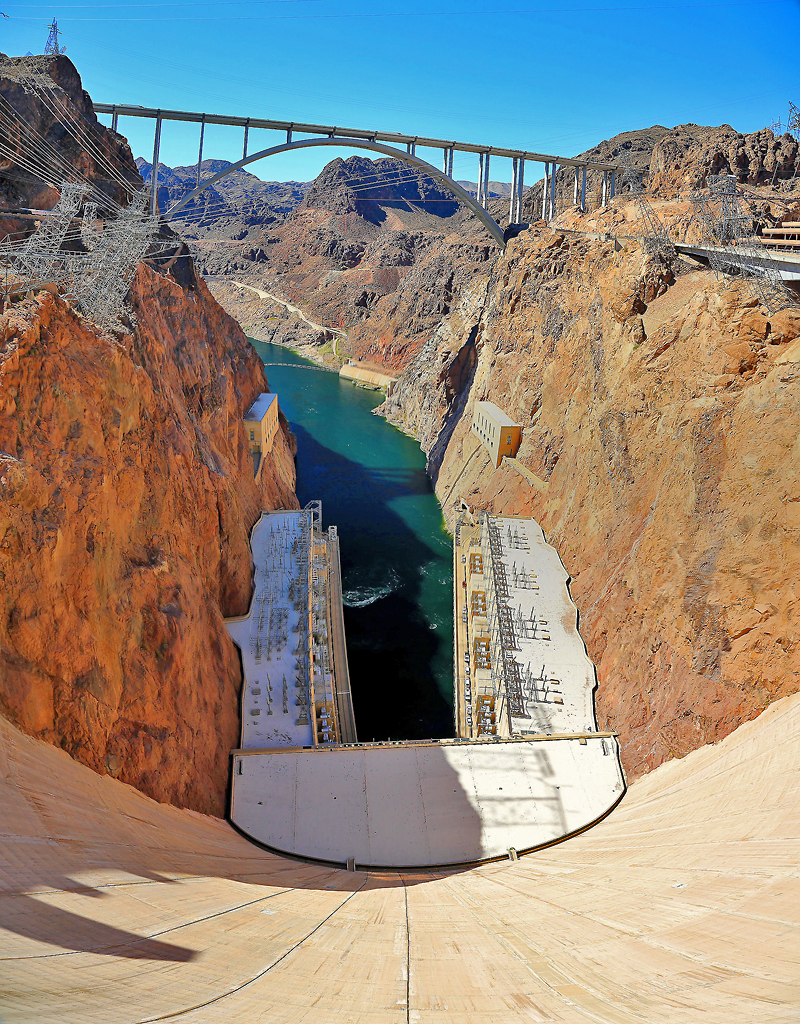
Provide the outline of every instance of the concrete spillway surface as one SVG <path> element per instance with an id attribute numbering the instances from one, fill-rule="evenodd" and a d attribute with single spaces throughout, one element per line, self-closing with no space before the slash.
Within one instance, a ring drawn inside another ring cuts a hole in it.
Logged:
<path id="1" fill-rule="evenodd" d="M 289 861 L 254 847 L 222 821 L 154 802 L 126 785 L 82 767 L 61 750 L 24 736 L 0 719 L 0 1016 L 5 1024 L 124 1024 L 170 1020 L 183 1024 L 443 1024 L 796 1024 L 800 1007 L 800 831 L 797 812 L 797 780 L 800 776 L 800 694 L 781 700 L 721 742 L 664 765 L 633 785 L 615 813 L 582 836 L 519 860 L 437 875 L 348 872 Z"/>
<path id="2" fill-rule="evenodd" d="M 597 734 L 592 737 L 521 741 L 456 743 L 450 741 L 261 752 L 235 755 L 231 820 L 251 837 L 278 851 L 343 865 L 350 859 L 375 868 L 422 868 L 469 863 L 505 856 L 511 847 L 521 851 L 543 845 L 583 829 L 612 809 L 624 791 L 615 738 Z"/>
<path id="3" fill-rule="evenodd" d="M 251 539 L 254 567 L 254 594 L 248 615 L 227 621 L 228 632 L 241 651 L 244 670 L 242 702 L 242 747 L 304 746 L 313 744 L 313 710 L 310 706 L 308 621 L 309 615 L 308 582 L 311 542 L 304 512 L 288 511 L 263 515 L 252 529 Z"/>

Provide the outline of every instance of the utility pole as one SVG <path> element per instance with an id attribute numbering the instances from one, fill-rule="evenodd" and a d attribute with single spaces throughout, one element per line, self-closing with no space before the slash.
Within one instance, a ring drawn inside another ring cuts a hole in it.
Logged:
<path id="1" fill-rule="evenodd" d="M 54 17 L 52 23 L 48 26 L 49 30 L 49 34 L 44 51 L 45 55 L 60 55 L 66 53 L 66 48 L 58 46 L 58 37 L 61 33 L 57 26 L 57 21 Z"/>
<path id="2" fill-rule="evenodd" d="M 790 102 L 789 103 L 789 113 L 787 125 L 787 133 L 792 135 L 800 142 L 800 109 Z"/>

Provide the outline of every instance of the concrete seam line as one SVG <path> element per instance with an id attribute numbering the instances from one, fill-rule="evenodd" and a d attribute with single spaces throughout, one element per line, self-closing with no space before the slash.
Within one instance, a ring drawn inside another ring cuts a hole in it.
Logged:
<path id="1" fill-rule="evenodd" d="M 410 925 L 408 907 L 408 888 L 404 880 L 401 875 L 401 880 L 403 884 L 405 908 L 407 948 L 406 967 L 406 1023 L 410 1024 Z"/>
<path id="2" fill-rule="evenodd" d="M 362 889 L 368 880 L 367 875 L 359 887 L 355 890 L 309 932 L 267 967 L 256 975 L 230 990 L 203 1002 L 162 1016 L 146 1018 L 138 1022 L 138 1024 L 151 1024 L 176 1018 L 213 1004 L 231 995 L 235 994 L 261 978 L 284 960 L 325 924 L 351 899 Z"/>

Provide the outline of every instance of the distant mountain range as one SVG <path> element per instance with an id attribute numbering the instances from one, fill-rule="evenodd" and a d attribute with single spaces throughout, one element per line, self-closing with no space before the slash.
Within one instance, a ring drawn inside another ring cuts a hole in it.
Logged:
<path id="1" fill-rule="evenodd" d="M 189 204 L 182 215 L 187 221 L 195 224 L 210 223 L 219 219 L 242 219 L 244 224 L 269 223 L 280 220 L 292 211 L 303 199 L 312 184 L 294 181 L 284 182 L 265 182 L 243 169 L 238 169 L 221 179 Z M 197 165 L 172 167 L 159 163 L 158 176 L 159 209 L 167 210 L 197 186 Z M 200 164 L 200 179 L 207 179 L 232 165 L 228 160 L 206 159 Z M 140 157 L 135 162 L 146 184 L 151 180 L 152 164 Z"/>

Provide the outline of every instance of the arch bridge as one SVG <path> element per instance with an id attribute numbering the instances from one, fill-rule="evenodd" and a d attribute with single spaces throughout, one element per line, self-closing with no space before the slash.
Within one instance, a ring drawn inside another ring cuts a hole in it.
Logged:
<path id="1" fill-rule="evenodd" d="M 322 146 L 350 147 L 372 151 L 401 161 L 427 174 L 449 191 L 481 221 L 498 247 L 505 248 L 506 235 L 488 211 L 490 162 L 492 157 L 512 160 L 512 177 L 509 207 L 509 227 L 521 222 L 526 163 L 541 163 L 545 169 L 541 208 L 541 219 L 552 220 L 556 214 L 556 172 L 559 167 L 574 167 L 574 204 L 585 212 L 587 200 L 587 173 L 592 170 L 602 173 L 600 205 L 604 206 L 614 196 L 617 172 L 624 169 L 618 164 L 397 133 L 253 118 L 159 109 L 130 105 L 94 103 L 95 114 L 111 116 L 111 127 L 117 131 L 119 117 L 140 117 L 154 120 L 154 134 L 151 212 L 156 214 L 158 185 L 158 166 L 163 123 L 172 121 L 197 123 L 200 127 L 196 188 L 168 212 L 175 214 L 206 188 L 233 171 L 266 157 L 297 149 Z M 224 171 L 200 183 L 205 128 L 207 124 L 241 127 L 243 131 L 243 157 Z M 453 157 L 455 151 L 473 154 L 478 158 L 478 194 L 474 197 L 453 179 Z M 249 133 L 252 128 L 285 133 L 285 141 L 254 153 L 248 154 Z M 417 147 L 427 150 L 440 150 L 442 154 L 441 169 L 417 155 Z"/>

